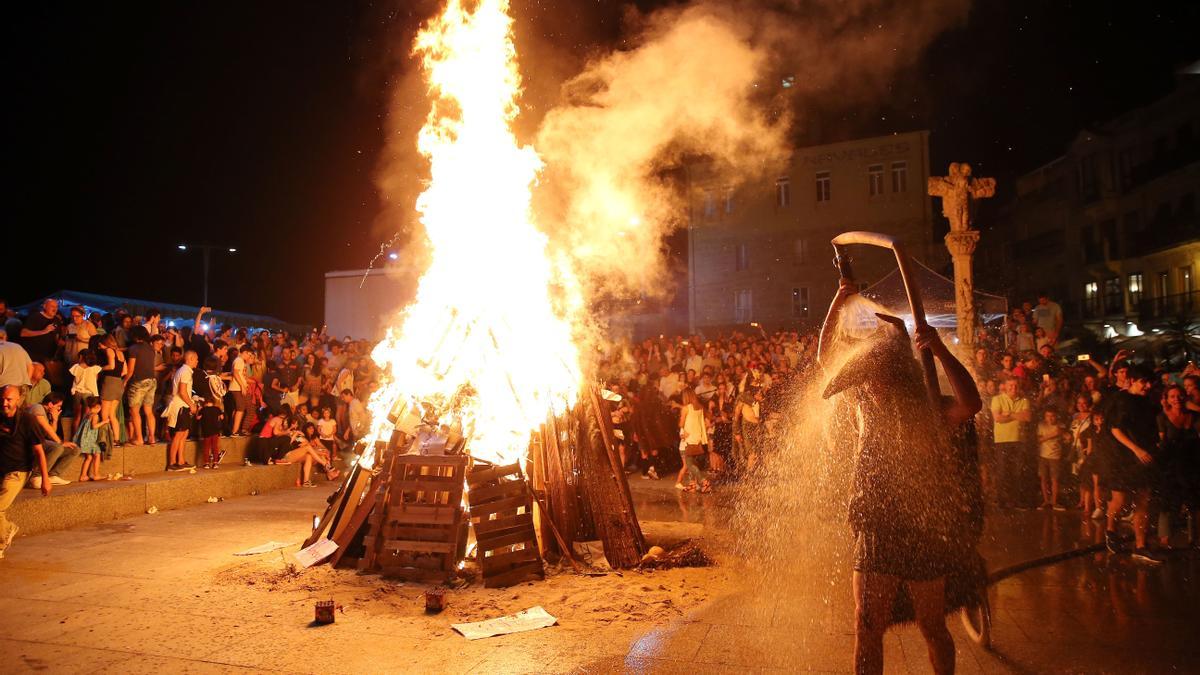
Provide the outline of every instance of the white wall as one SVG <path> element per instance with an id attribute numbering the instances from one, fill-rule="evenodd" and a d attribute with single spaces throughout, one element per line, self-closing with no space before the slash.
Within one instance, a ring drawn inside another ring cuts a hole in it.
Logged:
<path id="1" fill-rule="evenodd" d="M 406 276 L 395 271 L 373 269 L 368 273 L 358 270 L 328 272 L 325 276 L 325 324 L 330 335 L 341 337 L 349 335 L 357 339 L 379 340 L 383 337 L 386 327 L 393 323 L 400 309 L 412 300 L 415 292 L 413 284 Z"/>

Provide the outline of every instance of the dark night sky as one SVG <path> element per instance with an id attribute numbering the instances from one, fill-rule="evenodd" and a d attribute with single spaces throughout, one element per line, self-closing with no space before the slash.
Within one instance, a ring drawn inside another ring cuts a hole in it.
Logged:
<path id="1" fill-rule="evenodd" d="M 374 177 L 388 91 L 384 54 L 438 4 L 421 0 L 394 11 L 377 2 L 80 3 L 69 10 L 26 2 L 7 11 L 6 51 L 9 179 L 5 279 L 0 296 L 18 304 L 60 288 L 186 303 L 200 302 L 200 256 L 175 251 L 181 241 L 237 246 L 239 254 L 214 258 L 211 304 L 232 310 L 267 313 L 289 320 L 320 322 L 325 270 L 365 267 L 382 239 Z M 825 111 L 824 131 L 830 139 L 927 127 L 932 133 L 934 167 L 964 159 L 1005 185 L 1017 174 L 1059 155 L 1078 129 L 1168 92 L 1175 67 L 1200 57 L 1195 31 L 1200 14 L 1196 3 L 975 1 L 967 25 L 940 35 L 913 70 L 900 74 L 887 101 Z M 563 25 L 578 49 L 592 49 L 617 37 L 622 5 L 571 0 L 517 0 L 546 26 Z"/>

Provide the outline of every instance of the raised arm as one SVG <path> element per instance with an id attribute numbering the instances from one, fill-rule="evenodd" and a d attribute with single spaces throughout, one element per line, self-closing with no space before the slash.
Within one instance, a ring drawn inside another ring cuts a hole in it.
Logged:
<path id="1" fill-rule="evenodd" d="M 858 292 L 856 285 L 850 280 L 843 278 L 839 280 L 839 286 L 829 308 L 824 322 L 820 330 L 817 353 L 817 361 L 824 367 L 830 355 L 835 352 L 834 345 L 837 339 L 838 324 L 842 307 L 847 299 Z"/>
<path id="2" fill-rule="evenodd" d="M 954 393 L 955 402 L 946 412 L 948 422 L 954 426 L 973 418 L 982 407 L 982 402 L 973 378 L 969 372 L 943 343 L 935 328 L 926 325 L 917 328 L 915 341 L 917 349 L 930 349 L 935 358 L 940 362 Z"/>

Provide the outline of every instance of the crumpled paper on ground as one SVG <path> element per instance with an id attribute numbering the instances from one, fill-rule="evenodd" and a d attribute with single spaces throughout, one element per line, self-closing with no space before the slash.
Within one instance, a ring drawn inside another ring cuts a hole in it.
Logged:
<path id="1" fill-rule="evenodd" d="M 478 622 L 458 624 L 452 624 L 452 628 L 469 640 L 474 640 L 549 627 L 557 624 L 557 619 L 549 614 L 539 605 L 512 615 L 505 616 Z"/>

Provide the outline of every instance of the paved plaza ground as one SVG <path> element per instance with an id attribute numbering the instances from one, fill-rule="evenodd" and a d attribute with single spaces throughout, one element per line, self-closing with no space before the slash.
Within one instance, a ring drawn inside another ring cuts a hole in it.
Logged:
<path id="1" fill-rule="evenodd" d="M 423 614 L 422 587 L 323 567 L 297 572 L 288 565 L 295 547 L 247 559 L 233 553 L 267 541 L 300 542 L 324 505 L 325 491 L 293 489 L 18 539 L 0 564 L 0 645 L 6 672 L 231 672 L 235 671 L 495 673 L 618 672 L 741 672 L 850 671 L 852 631 L 848 583 L 816 594 L 787 593 L 787 575 L 804 573 L 801 567 L 777 570 L 778 583 L 751 582 L 737 557 L 717 544 L 728 525 L 727 497 L 675 493 L 667 482 L 633 481 L 638 508 L 650 538 L 668 541 L 691 535 L 713 541 L 717 566 L 590 577 L 556 571 L 546 580 L 493 591 L 475 586 L 449 593 L 447 611 L 433 617 Z M 1122 556 L 1094 554 L 1018 574 L 992 587 L 995 648 L 984 651 L 966 638 L 955 616 L 950 622 L 958 647 L 958 669 L 963 673 L 1133 672 L 1196 672 L 1200 667 L 1200 583 L 1200 554 L 1173 553 L 1162 567 L 1146 568 Z M 1076 513 L 1028 512 L 991 517 L 983 548 L 992 569 L 1095 541 L 1096 531 Z M 560 620 L 554 628 L 467 642 L 449 624 L 495 617 L 539 604 Z M 885 644 L 888 672 L 930 672 L 921 639 L 913 626 L 890 630 Z M 310 627 L 314 601 L 332 598 L 344 607 L 333 626 Z"/>

